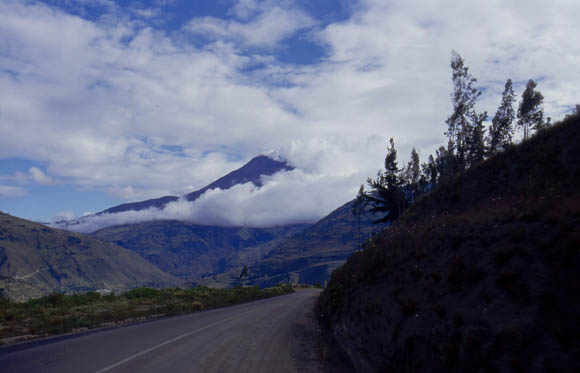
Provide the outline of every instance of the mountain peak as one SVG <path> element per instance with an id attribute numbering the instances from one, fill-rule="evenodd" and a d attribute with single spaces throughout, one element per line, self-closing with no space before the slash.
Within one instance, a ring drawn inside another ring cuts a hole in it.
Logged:
<path id="1" fill-rule="evenodd" d="M 188 201 L 194 201 L 204 193 L 209 190 L 218 188 L 224 190 L 228 189 L 236 185 L 250 182 L 259 187 L 262 186 L 261 176 L 269 176 L 282 171 L 289 171 L 295 169 L 291 165 L 276 154 L 272 153 L 271 155 L 259 155 L 253 158 L 242 167 L 229 173 L 206 186 L 196 191 L 190 193 L 184 196 Z M 127 203 L 109 208 L 100 213 L 117 213 L 127 211 L 138 211 L 147 209 L 152 207 L 161 208 L 165 207 L 168 203 L 177 201 L 180 198 L 176 196 L 165 196 L 159 198 L 136 202 Z"/>
<path id="2" fill-rule="evenodd" d="M 257 186 L 262 186 L 261 177 L 264 176 L 269 176 L 282 171 L 289 171 L 295 169 L 286 162 L 287 161 L 273 159 L 266 155 L 260 155 L 251 159 L 250 161 L 240 168 L 231 172 L 208 185 L 200 190 L 190 193 L 185 196 L 190 202 L 198 198 L 208 190 L 218 188 L 224 190 L 233 187 L 234 185 L 243 184 L 250 182 Z"/>

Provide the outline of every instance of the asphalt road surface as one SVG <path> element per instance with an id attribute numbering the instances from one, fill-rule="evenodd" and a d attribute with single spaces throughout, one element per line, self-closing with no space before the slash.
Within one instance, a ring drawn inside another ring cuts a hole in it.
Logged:
<path id="1" fill-rule="evenodd" d="M 220 309 L 179 316 L 122 327 L 107 329 L 70 337 L 52 339 L 5 347 L 0 349 L 0 372 L 7 372 L 233 372 L 316 372 L 321 370 L 315 354 L 316 345 L 312 309 L 319 290 L 309 289 L 290 294 Z"/>

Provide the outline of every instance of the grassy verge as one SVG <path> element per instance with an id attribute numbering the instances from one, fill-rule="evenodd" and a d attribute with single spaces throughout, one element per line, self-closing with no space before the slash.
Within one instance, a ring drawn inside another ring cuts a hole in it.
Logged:
<path id="1" fill-rule="evenodd" d="M 294 291 L 291 286 L 285 285 L 266 289 L 255 287 L 237 287 L 226 289 L 199 287 L 188 289 L 177 288 L 160 290 L 149 288 L 137 288 L 123 294 L 102 296 L 97 292 L 69 295 L 57 293 L 22 303 L 15 303 L 0 298 L 0 344 L 14 343 L 19 341 L 67 333 L 140 321 L 163 316 L 182 314 L 209 309 L 233 305 L 254 300 L 286 294 Z"/>

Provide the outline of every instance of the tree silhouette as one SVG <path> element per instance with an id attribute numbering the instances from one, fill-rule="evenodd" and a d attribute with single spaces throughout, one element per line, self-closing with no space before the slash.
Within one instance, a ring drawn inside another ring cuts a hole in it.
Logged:
<path id="1" fill-rule="evenodd" d="M 366 193 L 365 197 L 372 207 L 369 211 L 376 212 L 386 213 L 384 217 L 372 222 L 377 223 L 387 222 L 395 220 L 406 207 L 407 203 L 402 187 L 403 182 L 400 173 L 396 159 L 398 154 L 392 137 L 389 142 L 390 145 L 387 150 L 387 154 L 385 158 L 385 169 L 378 171 L 376 179 L 369 178 L 367 181 L 371 189 L 371 193 Z"/>
<path id="2" fill-rule="evenodd" d="M 474 85 L 477 80 L 469 73 L 469 69 L 464 63 L 463 59 L 456 51 L 452 51 L 451 63 L 453 87 L 452 99 L 453 107 L 453 113 L 447 118 L 446 122 L 448 126 L 446 133 L 449 139 L 449 152 L 455 154 L 457 171 L 463 171 L 471 164 L 475 163 L 483 159 L 482 150 L 484 150 L 483 135 L 484 130 L 483 123 L 487 117 L 487 113 L 477 113 L 475 109 L 476 100 L 482 94 Z"/>
<path id="3" fill-rule="evenodd" d="M 513 130 L 513 122 L 515 118 L 515 112 L 513 106 L 515 99 L 515 95 L 512 86 L 512 82 L 510 78 L 506 82 L 500 105 L 492 120 L 492 124 L 490 128 L 489 137 L 489 152 L 493 154 L 498 152 L 504 150 L 506 146 L 512 143 Z"/>
<path id="4" fill-rule="evenodd" d="M 522 96 L 518 111 L 518 119 L 517 126 L 524 128 L 524 140 L 528 138 L 530 129 L 541 130 L 544 126 L 542 103 L 544 98 L 540 92 L 535 90 L 537 84 L 531 78 L 527 84 Z"/>

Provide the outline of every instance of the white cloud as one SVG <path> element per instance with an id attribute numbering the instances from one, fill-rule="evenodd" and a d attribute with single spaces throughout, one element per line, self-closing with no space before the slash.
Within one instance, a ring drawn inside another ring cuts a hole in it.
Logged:
<path id="1" fill-rule="evenodd" d="M 88 216 L 78 220 L 77 224 L 63 227 L 71 230 L 88 233 L 113 225 L 132 224 L 156 220 L 181 220 L 203 225 L 238 226 L 265 227 L 296 223 L 312 223 L 318 220 L 352 198 L 356 191 L 350 187 L 364 176 L 359 173 L 352 174 L 347 177 L 305 173 L 298 169 L 288 172 L 282 172 L 266 178 L 264 186 L 258 189 L 251 183 L 237 185 L 227 190 L 216 189 L 205 192 L 198 200 L 191 202 L 183 199 L 170 203 L 162 209 L 152 208 L 145 210 Z"/>
<path id="2" fill-rule="evenodd" d="M 578 18 L 580 3 L 573 1 L 487 1 L 483 2 L 441 1 L 362 1 L 350 19 L 321 27 L 292 1 L 238 1 L 232 11 L 233 19 L 196 18 L 186 27 L 212 37 L 212 42 L 202 46 L 188 45 L 186 33 L 173 33 L 142 24 L 109 2 L 113 15 L 91 22 L 35 2 L 0 1 L 0 157 L 26 158 L 47 165 L 43 174 L 91 190 L 105 191 L 132 200 L 183 194 L 200 188 L 248 161 L 251 157 L 273 148 L 304 171 L 295 175 L 320 201 L 319 214 L 347 200 L 382 165 L 387 137 L 394 137 L 399 149 L 400 165 L 405 164 L 412 146 L 420 148 L 424 157 L 444 141 L 445 119 L 451 109 L 449 55 L 452 48 L 460 52 L 484 92 L 478 108 L 494 114 L 506 79 L 512 78 L 519 96 L 528 78 L 536 79 L 545 98 L 546 114 L 558 120 L 578 102 L 580 47 L 574 35 L 580 34 Z M 310 38 L 324 45 L 329 54 L 314 65 L 294 65 L 277 61 L 277 53 L 291 35 L 307 31 Z M 260 207 L 254 196 L 274 194 L 273 188 L 260 191 L 237 190 L 215 195 L 246 200 Z M 281 207 L 279 217 L 312 216 L 305 207 L 299 215 Z M 337 185 L 331 192 L 323 181 L 313 181 L 316 175 L 324 175 Z M 29 173 L 20 173 L 20 181 L 31 178 Z M 287 182 L 303 192 L 295 179 Z M 248 203 L 239 202 L 259 215 Z"/>
<path id="3" fill-rule="evenodd" d="M 270 2 L 259 4 L 255 1 L 241 1 L 237 6 L 234 13 L 244 20 L 252 14 L 257 13 L 249 22 L 240 22 L 236 20 L 226 20 L 213 17 L 194 18 L 185 26 L 184 30 L 215 39 L 221 39 L 232 40 L 249 47 L 280 47 L 279 42 L 293 35 L 298 31 L 314 26 L 314 20 L 302 11 L 298 10 L 279 7 Z"/>
<path id="4" fill-rule="evenodd" d="M 55 183 L 54 179 L 50 176 L 37 167 L 32 167 L 28 169 L 28 172 L 24 172 L 18 171 L 11 175 L 0 175 L 0 181 L 16 184 L 23 185 L 34 183 L 47 186 L 48 185 L 54 185 Z"/>
<path id="5" fill-rule="evenodd" d="M 53 178 L 45 174 L 43 171 L 36 167 L 32 167 L 29 169 L 29 173 L 32 180 L 36 183 L 42 185 L 52 185 L 55 183 L 54 182 Z"/>
<path id="6" fill-rule="evenodd" d="M 20 187 L 3 185 L 0 185 L 0 197 L 17 197 L 27 195 L 26 190 Z"/>

